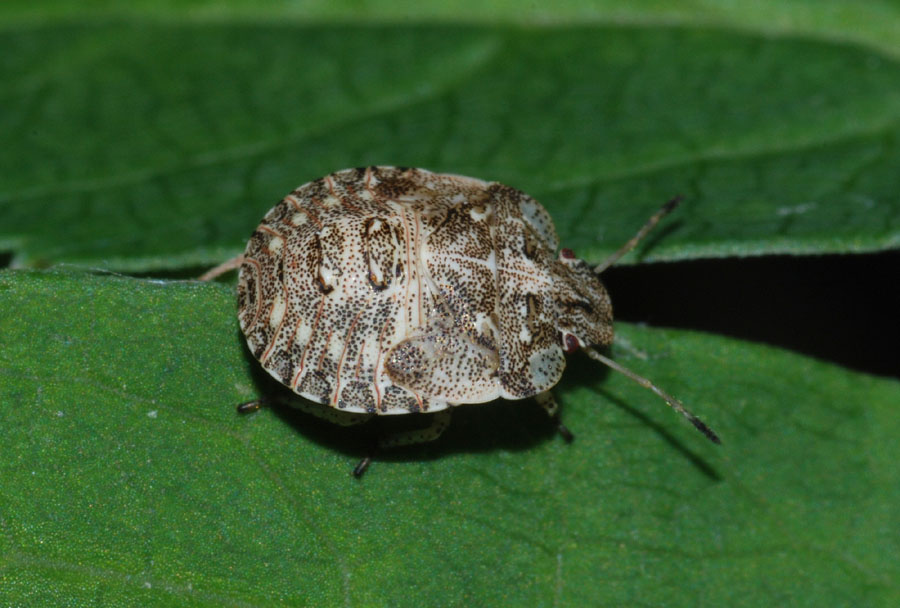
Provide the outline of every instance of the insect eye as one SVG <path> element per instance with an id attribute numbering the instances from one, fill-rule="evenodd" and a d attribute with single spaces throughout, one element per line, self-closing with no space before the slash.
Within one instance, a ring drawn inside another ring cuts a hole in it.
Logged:
<path id="1" fill-rule="evenodd" d="M 563 347 L 564 352 L 568 353 L 572 353 L 578 349 L 580 345 L 579 341 L 577 337 L 569 333 L 563 333 L 562 337 Z"/>
<path id="2" fill-rule="evenodd" d="M 564 248 L 560 250 L 560 257 L 563 259 L 573 260 L 576 258 L 575 254 L 573 250 L 568 248 Z"/>

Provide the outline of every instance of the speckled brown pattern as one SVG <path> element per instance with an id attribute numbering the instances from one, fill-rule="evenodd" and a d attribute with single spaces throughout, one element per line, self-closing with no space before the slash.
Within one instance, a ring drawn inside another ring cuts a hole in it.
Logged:
<path id="1" fill-rule="evenodd" d="M 309 183 L 290 193 L 267 214 L 249 241 L 240 271 L 238 290 L 240 324 L 252 352 L 272 376 L 305 398 L 348 412 L 387 414 L 437 411 L 456 404 L 488 402 L 497 398 L 522 399 L 546 391 L 558 382 L 565 365 L 564 352 L 579 346 L 609 344 L 612 340 L 612 309 L 607 293 L 594 272 L 564 249 L 557 257 L 558 240 L 550 217 L 542 206 L 522 192 L 501 184 L 416 169 L 374 167 L 341 171 Z"/>

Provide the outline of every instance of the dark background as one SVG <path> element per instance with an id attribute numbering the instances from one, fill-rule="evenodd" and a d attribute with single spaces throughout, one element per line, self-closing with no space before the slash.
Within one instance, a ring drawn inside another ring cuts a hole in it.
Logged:
<path id="1" fill-rule="evenodd" d="M 771 256 L 616 266 L 605 271 L 602 277 L 611 295 L 616 319 L 653 325 L 700 330 L 775 345 L 864 372 L 900 378 L 900 288 L 900 250 L 875 254 L 814 256 Z"/>

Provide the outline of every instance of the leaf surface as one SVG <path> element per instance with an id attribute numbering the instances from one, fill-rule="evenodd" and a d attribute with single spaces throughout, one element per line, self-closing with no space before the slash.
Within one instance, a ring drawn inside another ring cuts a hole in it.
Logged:
<path id="1" fill-rule="evenodd" d="M 896 466 L 900 383 L 859 374 L 772 348 L 698 333 L 619 327 L 628 347 L 615 349 L 616 359 L 677 394 L 721 434 L 723 446 L 712 446 L 647 391 L 576 356 L 557 392 L 567 425 L 578 435 L 572 445 L 560 440 L 539 408 L 529 400 L 460 408 L 447 434 L 435 444 L 383 455 L 360 481 L 348 474 L 377 428 L 341 429 L 285 407 L 241 417 L 233 405 L 271 389 L 241 345 L 231 291 L 223 285 L 143 280 L 68 272 L 3 271 L 0 276 L 0 309 L 16 313 L 0 316 L 0 417 L 6 454 L 0 466 L 0 600 L 5 604 L 60 604 L 238 606 L 280 602 L 313 605 L 893 605 L 900 599 L 898 562 L 884 557 L 900 553 L 900 475 Z M 411 416 L 378 421 L 386 425 L 418 422 Z"/>
<path id="2" fill-rule="evenodd" d="M 91 20 L 20 25 L 0 33 L 1 75 L 4 86 L 0 159 L 0 246 L 12 253 L 15 266 L 36 266 L 63 262 L 135 272 L 211 265 L 240 252 L 259 219 L 282 196 L 300 184 L 342 168 L 373 164 L 408 165 L 502 181 L 533 194 L 552 212 L 564 244 L 595 261 L 622 244 L 653 211 L 676 193 L 687 202 L 664 236 L 644 245 L 646 260 L 786 253 L 839 253 L 894 248 L 900 244 L 900 148 L 900 68 L 890 46 L 789 33 L 777 36 L 708 24 L 596 23 L 535 26 L 426 23 L 254 23 L 236 18 L 222 22 L 115 21 Z"/>

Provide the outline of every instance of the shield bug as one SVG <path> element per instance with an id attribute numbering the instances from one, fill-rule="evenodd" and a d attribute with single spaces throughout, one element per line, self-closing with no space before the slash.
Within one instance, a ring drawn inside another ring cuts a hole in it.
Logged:
<path id="1" fill-rule="evenodd" d="M 561 249 L 550 215 L 537 201 L 519 190 L 494 182 L 409 168 L 372 167 L 339 171 L 295 189 L 267 213 L 251 237 L 244 253 L 203 275 L 205 281 L 238 266 L 238 319 L 250 351 L 270 375 L 308 402 L 295 399 L 294 405 L 340 424 L 353 424 L 377 415 L 433 413 L 433 423 L 425 429 L 382 437 L 381 448 L 434 440 L 446 428 L 452 406 L 533 397 L 555 419 L 559 410 L 550 390 L 561 379 L 567 354 L 579 350 L 652 390 L 716 444 L 719 438 L 676 399 L 598 351 L 613 342 L 612 305 L 599 275 L 633 247 L 679 200 L 668 202 L 620 249 L 597 267 L 578 259 L 570 249 Z M 367 457 L 353 471 L 361 475 L 369 462 Z"/>

